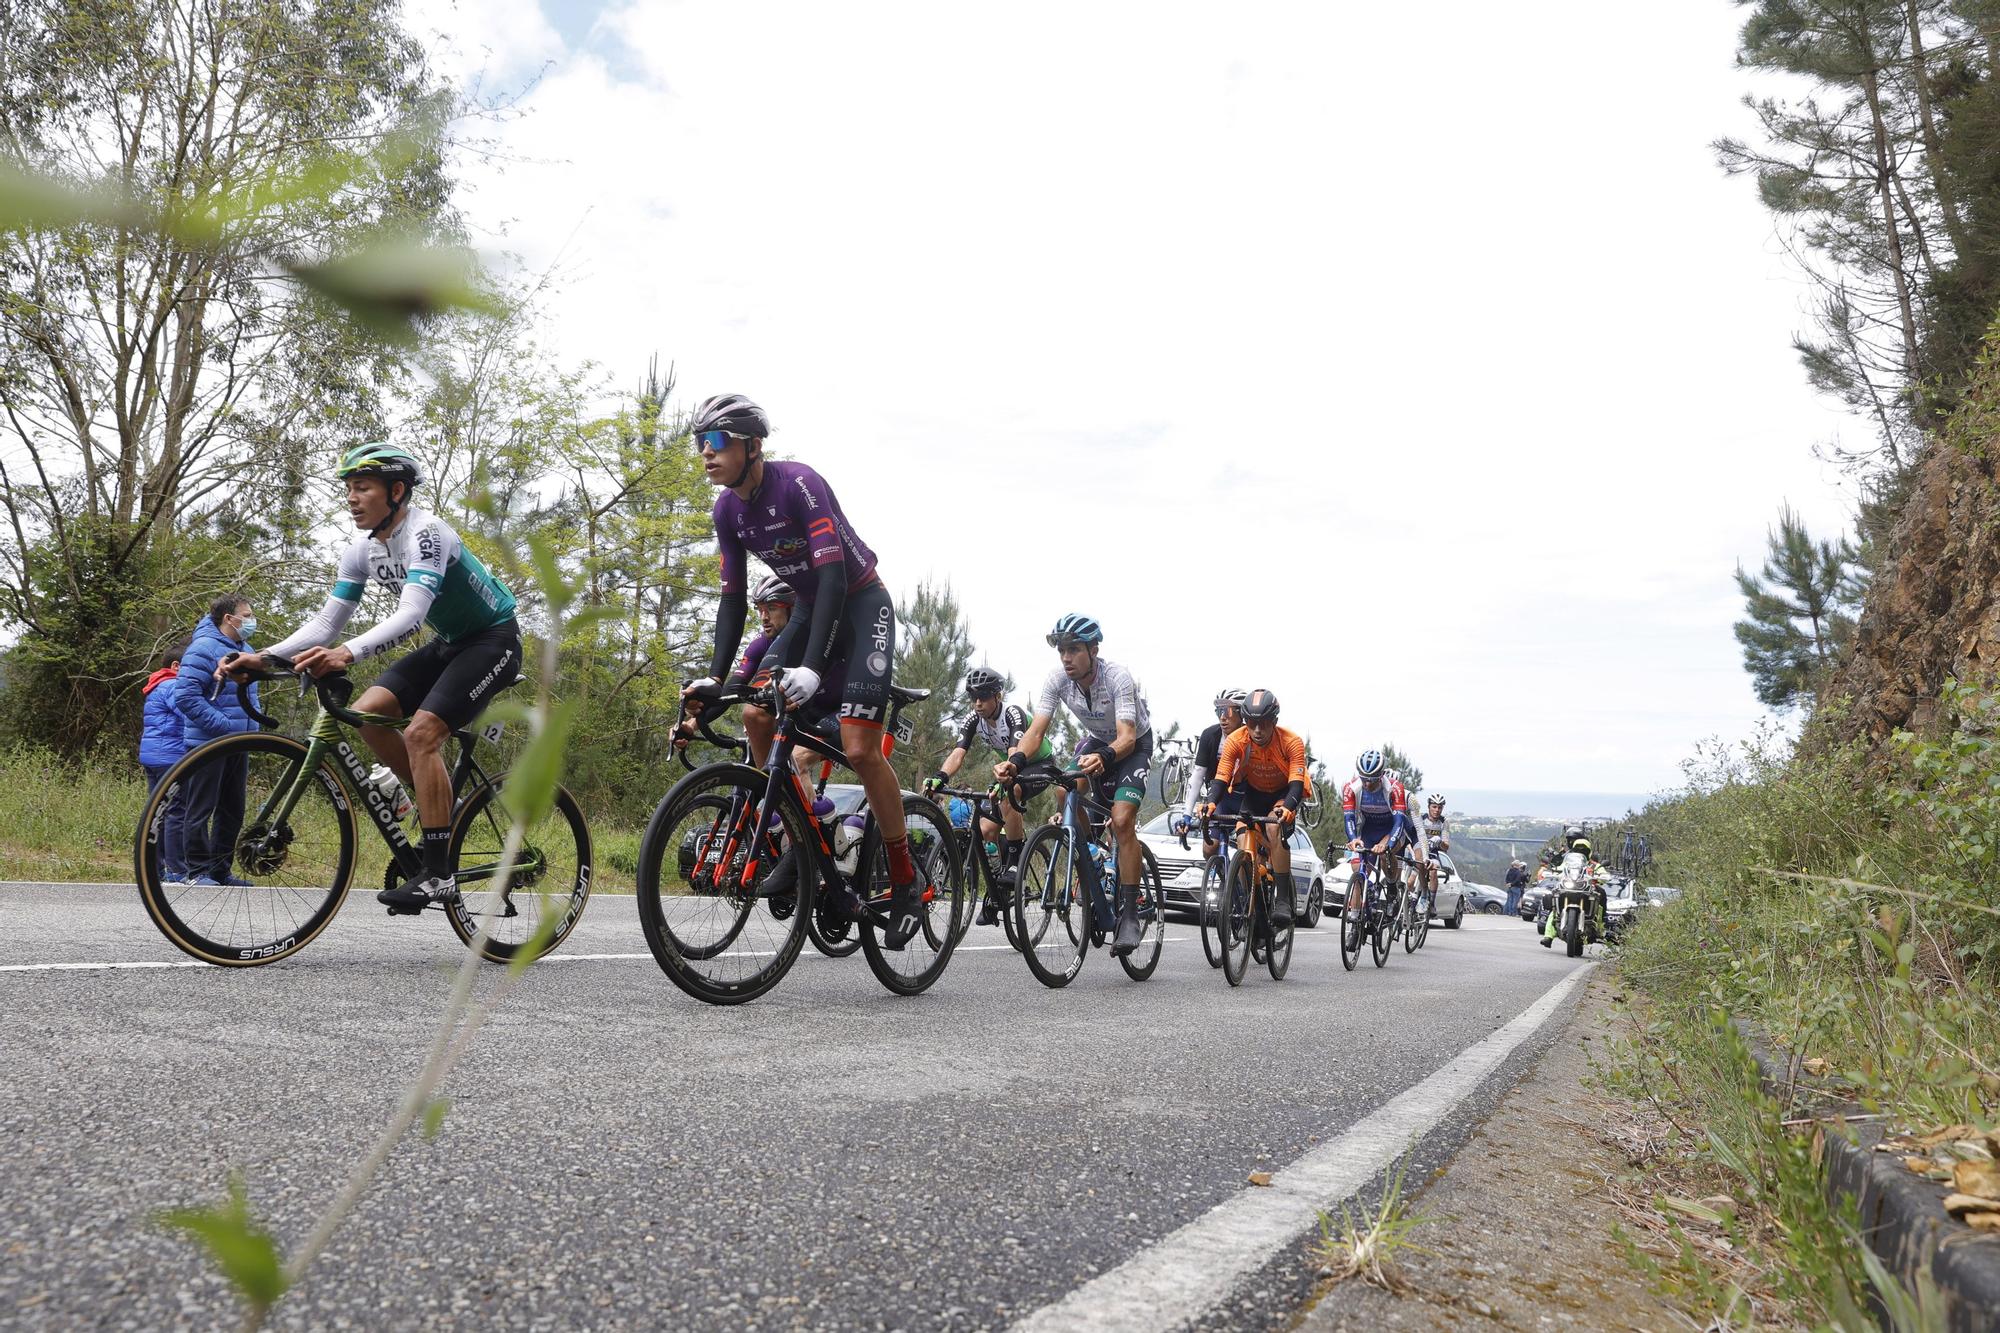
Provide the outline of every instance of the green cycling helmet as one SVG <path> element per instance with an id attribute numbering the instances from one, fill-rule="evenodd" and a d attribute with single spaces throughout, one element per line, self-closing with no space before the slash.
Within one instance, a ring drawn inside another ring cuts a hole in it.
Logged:
<path id="1" fill-rule="evenodd" d="M 342 455 L 336 470 L 336 479 L 343 480 L 358 476 L 378 477 L 384 480 L 389 496 L 388 514 L 382 523 L 371 530 L 371 535 L 378 537 L 392 524 L 414 488 L 424 481 L 422 464 L 406 450 L 387 441 L 373 441 L 349 448 Z M 397 481 L 405 482 L 405 490 L 401 500 L 395 497 L 392 484 Z"/>
<path id="2" fill-rule="evenodd" d="M 406 450 L 387 441 L 373 441 L 348 448 L 342 455 L 335 474 L 340 481 L 355 476 L 378 476 L 387 481 L 402 481 L 411 487 L 421 485 L 424 479 L 421 463 Z"/>

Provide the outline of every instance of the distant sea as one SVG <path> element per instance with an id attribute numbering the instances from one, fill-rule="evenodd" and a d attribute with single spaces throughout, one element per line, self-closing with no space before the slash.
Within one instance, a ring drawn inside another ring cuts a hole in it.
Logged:
<path id="1" fill-rule="evenodd" d="M 1617 817 L 1642 808 L 1649 798 L 1646 794 L 1557 791 L 1522 791 L 1454 789 L 1447 791 L 1451 811 L 1469 816 L 1497 817 L 1518 816 L 1556 820 Z"/>

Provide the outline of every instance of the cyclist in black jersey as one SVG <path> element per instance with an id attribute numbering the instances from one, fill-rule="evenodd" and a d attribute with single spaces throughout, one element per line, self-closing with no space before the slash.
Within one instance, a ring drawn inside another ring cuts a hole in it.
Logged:
<path id="1" fill-rule="evenodd" d="M 1240 707 L 1249 694 L 1243 689 L 1225 688 L 1215 696 L 1214 707 L 1218 722 L 1204 729 L 1199 738 L 1183 808 L 1183 817 L 1191 819 L 1196 807 L 1202 800 L 1209 782 L 1216 774 L 1223 739 L 1244 725 Z M 1216 811 L 1220 815 L 1235 815 L 1241 807 L 1241 791 L 1231 791 L 1224 795 Z M 1203 830 L 1204 859 L 1214 856 L 1220 848 L 1209 827 Z"/>
<path id="2" fill-rule="evenodd" d="M 1029 728 L 1029 717 L 1023 708 L 1003 701 L 1004 679 L 991 668 L 976 667 L 966 676 L 965 687 L 972 709 L 958 735 L 956 745 L 924 785 L 926 793 L 934 793 L 958 773 L 975 741 L 981 739 L 1003 758 L 1014 750 Z M 996 826 L 991 819 L 982 818 L 980 835 L 988 841 L 1004 833 L 1001 879 L 1010 885 L 1025 838 L 1023 815 L 1009 802 L 1001 802 L 1002 825 Z M 982 904 L 979 925 L 996 924 L 1000 905 L 989 895 Z M 1047 757 L 1054 748 L 1045 740 L 1040 757 Z"/>

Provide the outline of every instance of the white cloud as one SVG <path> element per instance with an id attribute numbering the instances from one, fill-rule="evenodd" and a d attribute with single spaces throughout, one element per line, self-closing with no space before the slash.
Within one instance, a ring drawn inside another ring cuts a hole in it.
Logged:
<path id="1" fill-rule="evenodd" d="M 1786 497 L 1824 529 L 1843 516 L 1808 446 L 1852 425 L 1810 397 L 1788 348 L 1802 296 L 1749 186 L 1720 177 L 1706 143 L 1742 125 L 1732 11 L 1721 5 L 1663 10 L 1559 0 L 1536 9 L 1464 3 L 1433 7 L 1420 34 L 1397 13 L 1325 6 L 811 4 L 639 3 L 608 9 L 572 51 L 528 0 L 459 9 L 431 0 L 469 47 L 514 77 L 556 59 L 506 136 L 512 162 L 474 167 L 468 206 L 536 266 L 562 255 L 569 283 L 553 304 L 561 348 L 633 380 L 654 351 L 678 363 L 687 392 L 748 391 L 779 421 L 778 447 L 822 469 L 900 592 L 928 573 L 952 577 L 993 660 L 1027 682 L 1047 666 L 1040 634 L 1065 609 L 1093 611 L 1164 717 L 1200 722 L 1218 685 L 1270 685 L 1337 766 L 1358 745 L 1393 738 L 1450 786 L 1628 790 L 1673 782 L 1671 756 L 1710 732 L 1742 733 L 1760 713 L 1736 658 L 1732 563 L 1760 561 L 1763 529 Z"/>

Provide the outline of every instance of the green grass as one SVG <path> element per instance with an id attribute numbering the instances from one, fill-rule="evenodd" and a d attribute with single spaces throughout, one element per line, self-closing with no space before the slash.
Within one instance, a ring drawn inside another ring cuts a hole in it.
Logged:
<path id="1" fill-rule="evenodd" d="M 145 776 L 135 761 L 122 769 L 109 763 L 74 766 L 39 748 L 0 749 L 0 868 L 0 878 L 36 881 L 130 881 L 133 836 L 146 796 Z"/>
<path id="2" fill-rule="evenodd" d="M 0 879 L 44 882 L 131 882 L 133 835 L 146 800 L 145 776 L 135 761 L 126 766 L 110 759 L 75 765 L 42 748 L 0 748 Z M 598 827 L 593 820 L 593 892 L 632 893 L 641 828 Z M 353 887 L 363 890 L 382 886 L 388 852 L 378 836 L 362 830 Z"/>

